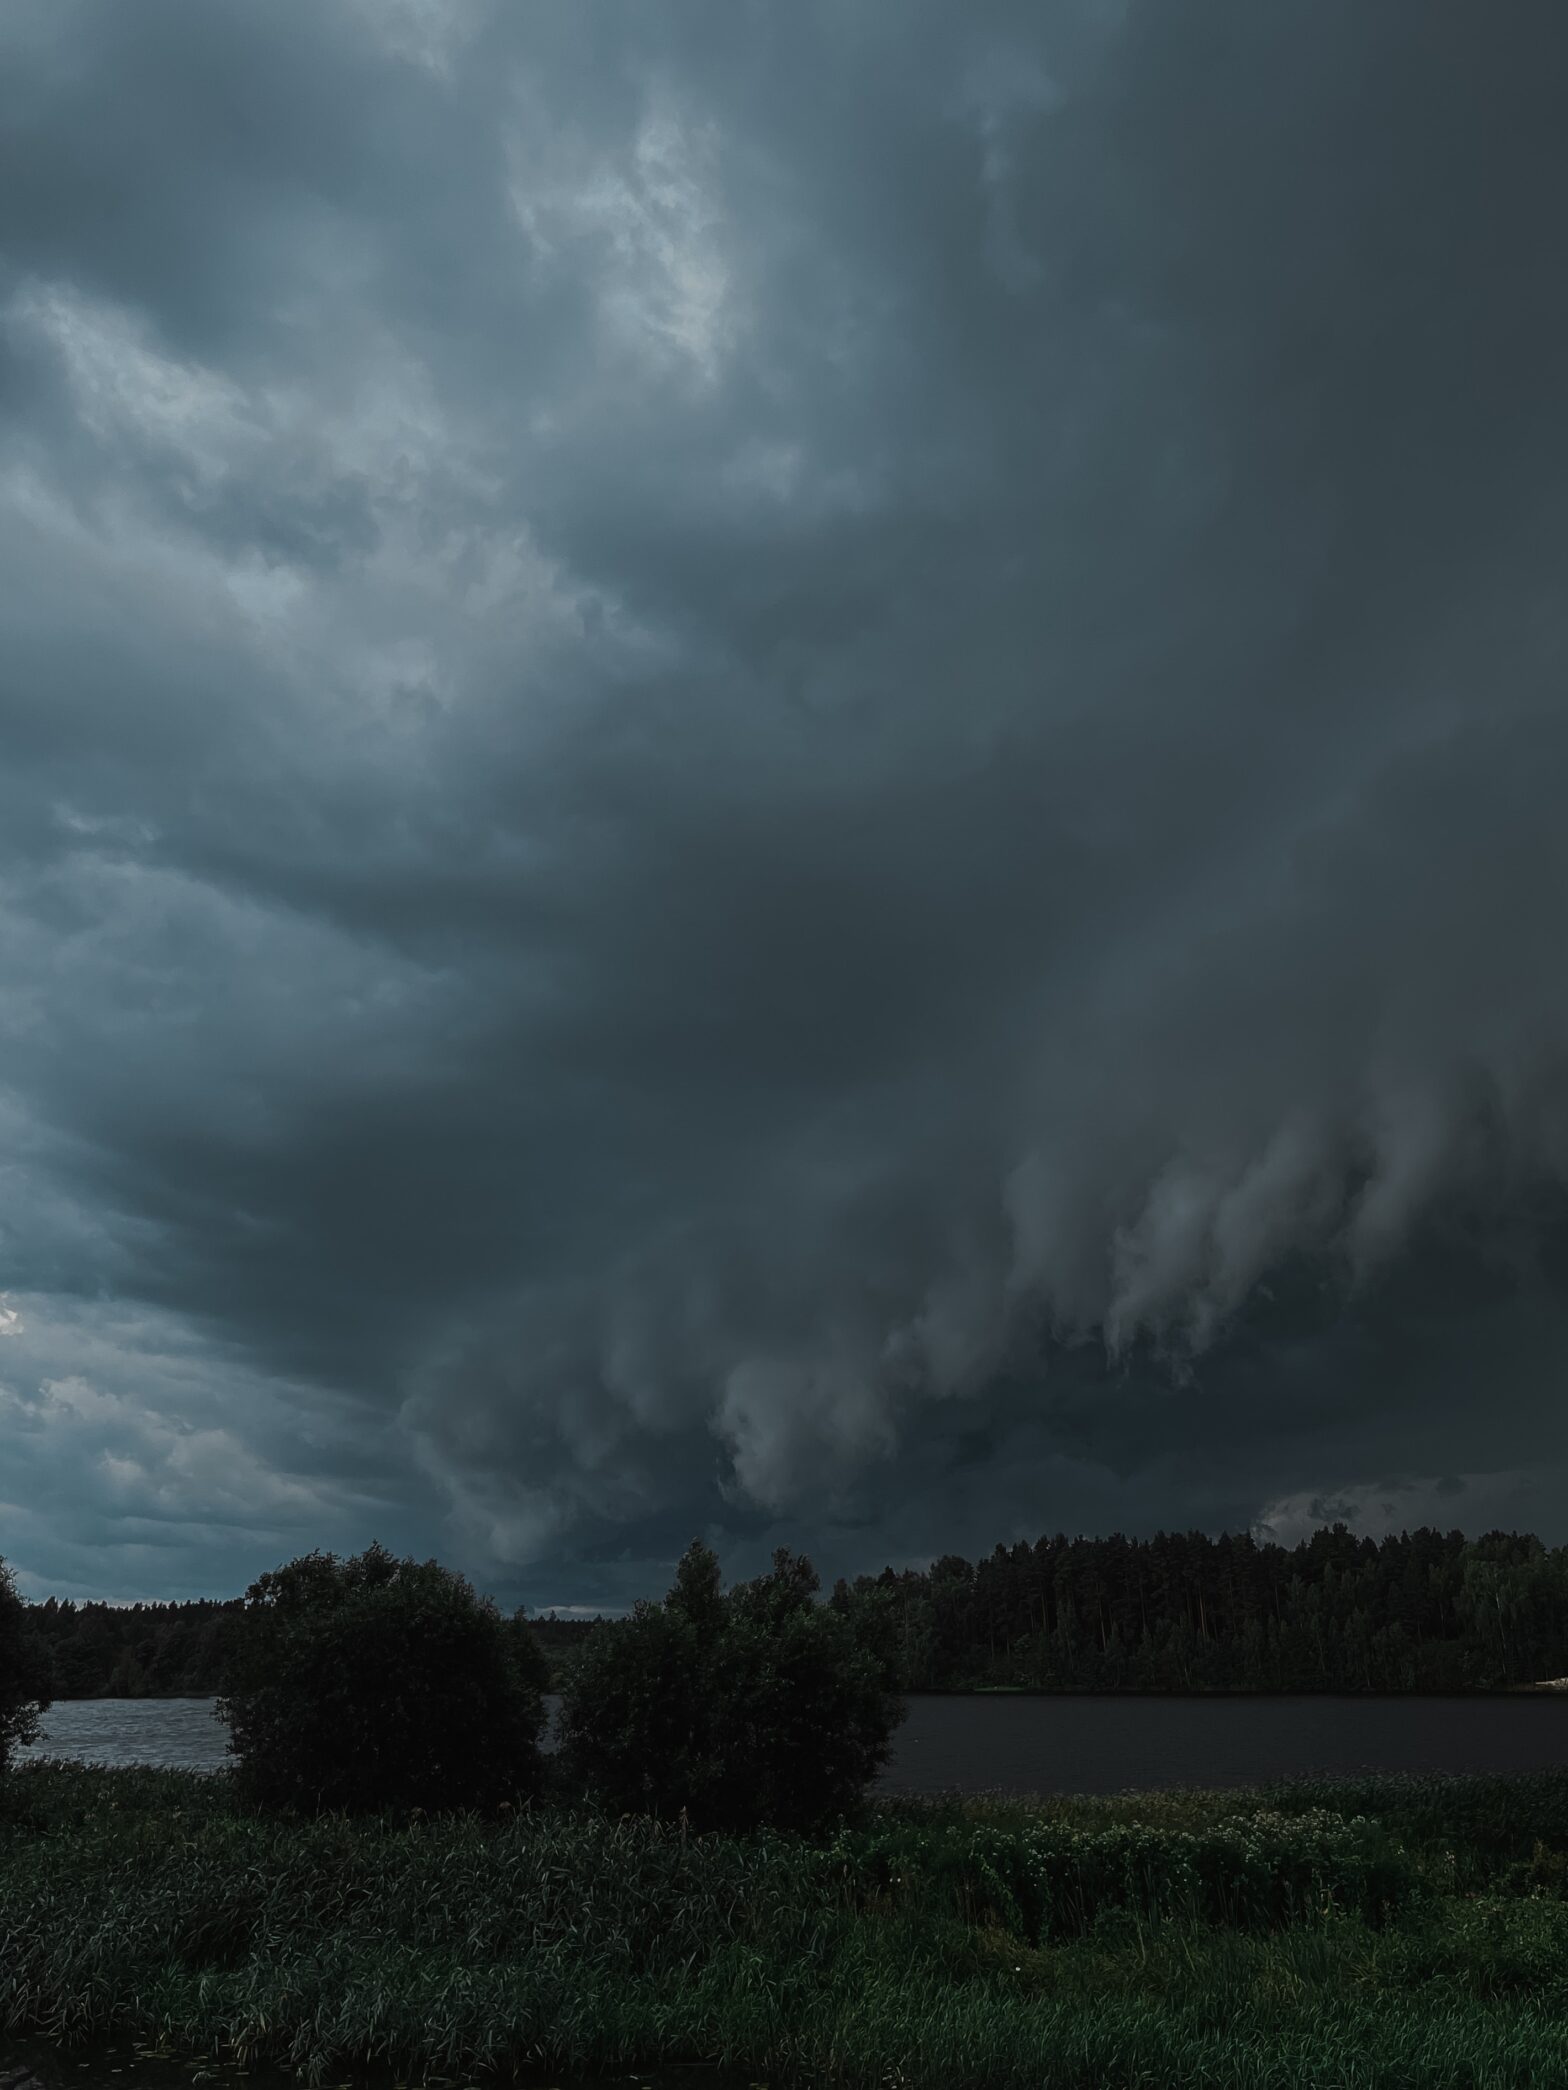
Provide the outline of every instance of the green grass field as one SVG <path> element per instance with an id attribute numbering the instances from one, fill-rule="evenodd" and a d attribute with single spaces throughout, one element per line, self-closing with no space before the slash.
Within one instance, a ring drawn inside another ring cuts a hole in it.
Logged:
<path id="1" fill-rule="evenodd" d="M 734 2084 L 1041 2090 L 1041 2086 L 1430 2086 L 1568 2085 L 1568 1776 L 1401 1779 L 1029 1804 L 885 1803 L 825 1846 L 778 1838 L 683 1837 L 670 1827 L 545 1810 L 512 1820 L 266 1822 L 239 1811 L 227 1776 L 40 1763 L 13 1771 L 0 1802 L 0 2027 L 65 2043 L 128 2035 L 165 2053 L 288 2069 L 314 2085 L 357 2078 L 455 2083 L 717 2063 Z"/>

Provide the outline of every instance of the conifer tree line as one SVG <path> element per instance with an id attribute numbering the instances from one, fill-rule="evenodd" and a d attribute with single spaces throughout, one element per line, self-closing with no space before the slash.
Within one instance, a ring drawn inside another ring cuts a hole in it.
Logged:
<path id="1" fill-rule="evenodd" d="M 886 1650 L 904 1691 L 1013 1687 L 1064 1690 L 1401 1692 L 1506 1688 L 1568 1674 L 1568 1547 L 1549 1550 L 1536 1537 L 1494 1531 L 1474 1540 L 1426 1527 L 1377 1541 L 1335 1522 L 1290 1549 L 1246 1534 L 1160 1533 L 1150 1539 L 1057 1537 L 1002 1546 L 978 1563 L 947 1555 L 923 1573 L 892 1571 L 837 1584 L 832 1599 Z"/>
<path id="2" fill-rule="evenodd" d="M 1494 1531 L 1475 1539 L 1426 1527 L 1380 1540 L 1355 1536 L 1340 1522 L 1289 1548 L 1245 1534 L 1161 1533 L 1149 1539 L 1050 1537 L 998 1547 L 980 1562 L 945 1555 L 925 1571 L 888 1569 L 837 1583 L 829 1599 L 903 1692 L 1003 1688 L 1082 1691 L 1451 1691 L 1501 1689 L 1568 1674 L 1568 1548 L 1547 1549 L 1537 1537 Z M 29 1620 L 50 1648 L 55 1698 L 205 1696 L 217 1694 L 242 1599 L 116 1606 L 51 1599 L 27 1606 Z M 591 1620 L 529 1619 L 555 1683 L 570 1673 L 592 1629 Z"/>

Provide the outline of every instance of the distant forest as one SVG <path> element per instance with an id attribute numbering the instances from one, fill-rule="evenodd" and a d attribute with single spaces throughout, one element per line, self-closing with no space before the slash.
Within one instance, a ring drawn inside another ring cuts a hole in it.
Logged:
<path id="1" fill-rule="evenodd" d="M 1535 1537 L 1494 1531 L 1474 1540 L 1428 1528 L 1383 1539 L 1358 1538 L 1339 1522 L 1290 1549 L 1247 1535 L 1159 1534 L 1151 1539 L 1057 1537 L 999 1547 L 978 1564 L 949 1555 L 924 1572 L 884 1572 L 835 1587 L 832 1602 L 849 1609 L 887 1652 L 904 1690 L 1018 1688 L 1054 1691 L 1453 1691 L 1502 1689 L 1568 1674 L 1568 1548 L 1549 1550 Z"/>
<path id="2" fill-rule="evenodd" d="M 245 1604 L 242 1598 L 120 1605 L 50 1599 L 27 1605 L 29 1623 L 40 1632 L 52 1652 L 54 1699 L 208 1697 L 220 1692 L 228 1647 Z M 554 1682 L 596 1620 L 546 1617 L 526 1619 L 527 1626 L 545 1652 Z"/>
<path id="3" fill-rule="evenodd" d="M 1336 1523 L 1290 1549 L 1244 1535 L 1160 1534 L 1149 1540 L 1048 1538 L 999 1547 L 978 1563 L 947 1555 L 926 1571 L 893 1571 L 837 1583 L 829 1599 L 885 1657 L 900 1689 L 913 1691 L 1015 1688 L 1051 1691 L 1453 1691 L 1502 1689 L 1568 1674 L 1568 1548 L 1549 1550 L 1535 1537 L 1493 1532 L 1474 1540 L 1426 1528 L 1375 1542 Z M 225 1651 L 243 1600 L 115 1606 L 50 1599 L 27 1607 L 53 1652 L 56 1698 L 206 1696 L 220 1691 Z M 528 1621 L 558 1681 L 595 1622 L 548 1616 Z"/>

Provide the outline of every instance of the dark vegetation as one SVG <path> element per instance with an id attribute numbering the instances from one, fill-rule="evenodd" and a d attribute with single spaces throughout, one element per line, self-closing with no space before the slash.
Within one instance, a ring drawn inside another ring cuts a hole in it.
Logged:
<path id="1" fill-rule="evenodd" d="M 1010 1687 L 1057 1690 L 1402 1692 L 1496 1690 L 1568 1673 L 1568 1548 L 1549 1550 L 1534 1536 L 1493 1532 L 1475 1540 L 1427 1528 L 1375 1541 L 1335 1523 L 1291 1550 L 1244 1535 L 1160 1534 L 1149 1540 L 1055 1538 L 997 1548 L 978 1564 L 948 1555 L 923 1573 L 892 1571 L 837 1585 L 832 1598 L 867 1640 L 885 1650 L 904 1691 Z"/>
<path id="2" fill-rule="evenodd" d="M 38 1715 L 49 1702 L 51 1670 L 48 1648 L 32 1624 L 26 1607 L 16 1591 L 12 1571 L 0 1560 L 0 1779 L 6 1774 L 14 1747 L 38 1740 Z"/>
<path id="3" fill-rule="evenodd" d="M 1161 1534 L 1149 1540 L 1044 1538 L 997 1549 L 977 1564 L 948 1555 L 923 1572 L 890 1570 L 836 1586 L 830 1603 L 887 1665 L 899 1691 L 1005 1688 L 1099 1691 L 1489 1691 L 1568 1674 L 1568 1548 L 1547 1549 L 1533 1536 L 1494 1532 L 1473 1540 L 1427 1528 L 1374 1542 L 1335 1524 L 1289 1550 L 1242 1535 Z M 115 1607 L 49 1600 L 28 1610 L 52 1652 L 54 1697 L 215 1695 L 243 1600 Z M 594 1621 L 550 1617 L 528 1620 L 531 1637 L 545 1655 L 551 1689 L 562 1689 L 593 1637 Z"/>
<path id="4" fill-rule="evenodd" d="M 1050 2090 L 1179 2085 L 1230 2090 L 1445 2090 L 1568 2085 L 1568 1773 L 1522 1779 L 1419 1779 L 1037 1804 L 883 1805 L 823 1836 L 685 1834 L 678 1823 L 550 1806 L 504 1814 L 271 1816 L 242 1805 L 232 1776 L 35 1763 L 14 1771 L 0 1804 L 0 2027 L 73 2045 L 113 2030 L 163 2055 L 291 2068 L 311 2083 L 556 2083 L 570 2070 L 619 2076 L 700 2061 L 727 2068 L 723 2083 L 876 2090 Z"/>
<path id="5" fill-rule="evenodd" d="M 273 1816 L 513 1810 L 542 1797 L 679 1821 L 683 1830 L 772 1828 L 814 1833 L 855 1811 L 886 1756 L 902 1708 L 884 1660 L 862 1643 L 843 1614 L 817 1602 L 818 1579 L 809 1561 L 780 1549 L 769 1573 L 725 1592 L 716 1554 L 696 1541 L 683 1557 L 669 1595 L 591 1633 L 564 1692 L 559 1751 L 548 1764 L 540 1747 L 548 1664 L 532 1630 L 436 1561 L 399 1560 L 378 1543 L 346 1562 L 317 1550 L 258 1577 L 224 1630 L 217 1710 L 228 1725 L 236 1796 L 242 1805 Z M 0 1585 L 0 1659 L 11 1649 L 9 1683 L 20 1740 L 37 1738 L 23 1721 L 49 1702 L 47 1650 L 36 1620 L 7 1581 Z"/>
<path id="6" fill-rule="evenodd" d="M 211 1697 L 221 1692 L 225 1666 L 245 1609 L 245 1598 L 123 1605 L 50 1599 L 27 1606 L 31 1622 L 46 1645 L 51 1663 L 53 1699 Z M 546 1616 L 527 1620 L 530 1638 L 546 1659 L 548 1688 L 555 1689 L 598 1620 Z"/>
<path id="7" fill-rule="evenodd" d="M 0 2032 L 76 2047 L 111 2031 L 161 2055 L 287 2068 L 308 2080 L 452 2084 L 716 2063 L 733 2082 L 891 2090 L 1176 2084 L 1266 2090 L 1300 2086 L 1568 2085 L 1568 1771 L 1520 1778 L 1400 1778 L 1023 1803 L 866 1801 L 863 1788 L 889 1740 L 892 1679 L 843 1605 L 819 1605 L 809 1564 L 781 1552 L 770 1575 L 725 1593 L 711 1552 L 693 1546 L 667 1599 L 593 1635 L 567 1689 L 566 1747 L 551 1760 L 537 1750 L 544 1665 L 525 1622 L 504 1619 L 459 1576 L 373 1548 L 347 1563 L 314 1553 L 260 1578 L 246 1594 L 224 1678 L 236 1762 L 215 1775 L 29 1761 L 0 1775 Z M 0 1702 L 17 1714 L 42 1671 L 28 1610 L 0 1575 Z"/>
<path id="8" fill-rule="evenodd" d="M 400 1561 L 375 1544 L 346 1564 L 315 1552 L 264 1575 L 251 1587 L 232 1646 L 216 1710 L 228 1723 L 240 1799 L 263 1810 L 374 1812 L 422 1805 L 432 1813 L 529 1800 L 539 1789 L 545 1663 L 524 1625 L 503 1620 L 493 1604 L 436 1562 Z"/>
<path id="9" fill-rule="evenodd" d="M 765 1826 L 810 1832 L 851 1809 L 887 1758 L 891 1733 L 902 1712 L 885 1665 L 858 1641 L 847 1616 L 813 1601 L 819 1582 L 809 1562 L 781 1550 L 771 1573 L 722 1595 L 718 1560 L 711 1550 L 694 1544 L 680 1564 L 675 1585 L 663 1604 L 639 1604 L 629 1619 L 592 1636 L 565 1685 L 560 1734 L 565 1760 L 584 1789 L 618 1812 L 648 1812 L 734 1832 Z"/>

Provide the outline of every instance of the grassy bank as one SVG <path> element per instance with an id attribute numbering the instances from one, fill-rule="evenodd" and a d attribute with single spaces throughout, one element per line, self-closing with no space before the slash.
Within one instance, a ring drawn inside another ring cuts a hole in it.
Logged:
<path id="1" fill-rule="evenodd" d="M 316 2084 L 362 2074 L 469 2082 L 487 2072 L 606 2071 L 710 2061 L 762 2082 L 859 2086 L 1223 2085 L 1238 2090 L 1293 2086 L 1568 2084 L 1568 1773 L 1515 1779 L 1414 1779 L 1047 1803 L 887 1804 L 830 1843 L 689 1836 L 651 1824 L 548 1812 L 514 1820 L 263 1822 L 238 1809 L 226 1776 L 33 1764 L 12 1773 L 0 1816 L 0 2027 L 66 2041 L 126 2033 L 168 2049 L 284 2065 Z"/>

